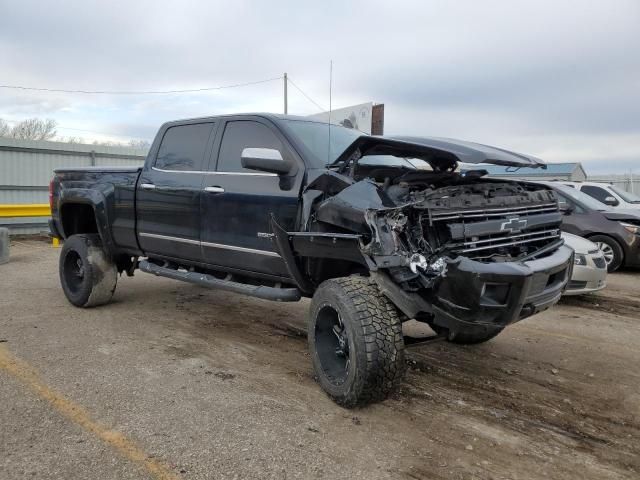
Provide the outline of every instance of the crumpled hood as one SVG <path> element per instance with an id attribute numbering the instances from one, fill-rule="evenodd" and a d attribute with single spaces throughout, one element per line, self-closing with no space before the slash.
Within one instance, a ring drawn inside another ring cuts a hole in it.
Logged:
<path id="1" fill-rule="evenodd" d="M 442 169 L 452 167 L 461 162 L 473 164 L 479 164 L 483 163 L 496 165 L 516 167 L 537 167 L 546 168 L 546 164 L 541 159 L 499 148 L 476 143 L 445 138 L 400 136 L 394 137 L 371 136 L 363 135 L 355 140 L 336 160 L 335 164 L 342 163 L 352 155 L 356 150 L 360 150 L 361 155 L 391 155 L 422 159 L 434 166 Z"/>

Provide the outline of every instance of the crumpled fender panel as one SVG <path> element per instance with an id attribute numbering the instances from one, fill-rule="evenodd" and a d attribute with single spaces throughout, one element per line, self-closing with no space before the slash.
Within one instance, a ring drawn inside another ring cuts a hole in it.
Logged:
<path id="1" fill-rule="evenodd" d="M 382 210 L 396 207 L 389 197 L 371 180 L 363 180 L 343 189 L 340 193 L 319 203 L 316 210 L 316 219 L 323 222 L 356 232 L 365 233 L 370 231 L 365 220 L 365 213 L 369 210 Z"/>

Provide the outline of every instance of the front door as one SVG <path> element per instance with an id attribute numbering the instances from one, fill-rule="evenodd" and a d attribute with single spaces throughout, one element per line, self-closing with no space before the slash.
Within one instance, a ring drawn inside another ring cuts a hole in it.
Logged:
<path id="1" fill-rule="evenodd" d="M 204 165 L 211 145 L 214 124 L 210 122 L 171 126 L 166 129 L 163 136 L 155 158 L 146 165 L 138 184 L 136 201 L 138 238 L 141 247 L 145 254 L 196 261 L 201 261 L 200 232 L 200 200 L 202 189 Z"/>
<path id="2" fill-rule="evenodd" d="M 280 133 L 267 121 L 257 120 L 227 120 L 223 127 L 221 139 L 216 143 L 209 167 L 210 173 L 205 178 L 201 203 L 201 215 L 202 249 L 204 261 L 209 264 L 281 276 L 288 276 L 283 260 L 277 253 L 269 235 L 271 231 L 269 217 L 272 212 L 284 228 L 290 230 L 295 227 L 303 168 L 297 168 L 297 175 L 286 177 L 244 169 L 241 165 L 241 154 L 244 148 L 269 148 L 278 150 L 285 159 L 292 159 L 298 165 L 302 164 Z"/>

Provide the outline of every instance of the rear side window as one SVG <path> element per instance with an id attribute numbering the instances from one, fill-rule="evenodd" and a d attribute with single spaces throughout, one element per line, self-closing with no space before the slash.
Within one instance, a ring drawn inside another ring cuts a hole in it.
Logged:
<path id="1" fill-rule="evenodd" d="M 244 169 L 241 164 L 241 155 L 244 148 L 266 148 L 275 149 L 281 152 L 283 158 L 286 158 L 283 145 L 277 136 L 266 126 L 260 123 L 252 121 L 233 121 L 226 124 L 218 159 L 217 171 L 224 172 L 239 172 L 256 173 L 255 170 Z"/>
<path id="2" fill-rule="evenodd" d="M 204 158 L 207 145 L 212 127 L 213 123 L 203 123 L 201 124 L 196 124 L 176 126 L 168 128 L 164 135 L 156 158 L 155 167 L 163 170 L 184 171 L 199 171 L 203 170 Z"/>
<path id="3" fill-rule="evenodd" d="M 586 194 L 600 201 L 600 202 L 604 202 L 607 197 L 614 196 L 608 192 L 604 189 L 600 187 L 594 186 L 584 185 L 581 187 L 581 191 Z"/>

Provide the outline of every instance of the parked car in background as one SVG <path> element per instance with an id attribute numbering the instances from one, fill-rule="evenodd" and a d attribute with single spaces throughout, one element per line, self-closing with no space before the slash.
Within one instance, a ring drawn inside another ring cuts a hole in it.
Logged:
<path id="1" fill-rule="evenodd" d="M 558 196 L 560 209 L 564 213 L 561 228 L 562 230 L 588 239 L 595 243 L 603 252 L 609 273 L 623 266 L 634 267 L 640 267 L 640 212 L 615 210 L 576 189 L 558 182 L 544 182 L 539 183 L 552 187 Z"/>
<path id="2" fill-rule="evenodd" d="M 607 206 L 617 209 L 625 209 L 640 210 L 640 196 L 633 194 L 611 184 L 594 182 L 562 182 L 563 184 L 574 188 L 594 198 Z"/>
<path id="3" fill-rule="evenodd" d="M 574 265 L 571 278 L 565 291 L 564 295 L 578 295 L 595 292 L 606 287 L 607 264 L 602 251 L 596 244 L 584 238 L 569 233 L 563 232 L 562 237 L 567 245 L 573 249 L 575 253 L 574 260 Z"/>

